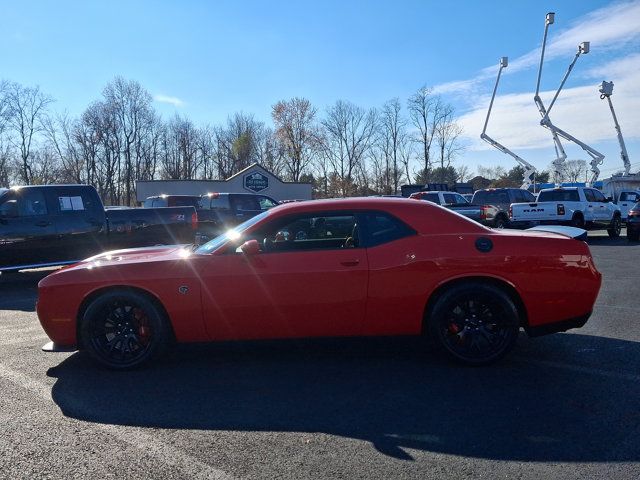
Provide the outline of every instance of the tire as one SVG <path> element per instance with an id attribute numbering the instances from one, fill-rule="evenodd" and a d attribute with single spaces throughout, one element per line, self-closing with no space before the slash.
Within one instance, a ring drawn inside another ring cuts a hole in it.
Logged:
<path id="1" fill-rule="evenodd" d="M 161 309 L 147 296 L 138 292 L 127 290 L 114 290 L 101 295 L 91 302 L 81 319 L 80 332 L 81 345 L 96 362 L 110 369 L 123 370 L 138 367 L 163 354 L 171 342 L 172 332 L 169 323 Z"/>
<path id="2" fill-rule="evenodd" d="M 610 225 L 608 229 L 607 230 L 609 237 L 614 238 L 616 238 L 620 236 L 622 225 L 621 219 L 619 215 L 614 215 L 614 216 Z"/>
<path id="3" fill-rule="evenodd" d="M 640 232 L 636 231 L 633 230 L 629 228 L 629 225 L 627 225 L 627 240 L 631 242 L 632 241 L 636 242 L 640 240 Z"/>
<path id="4" fill-rule="evenodd" d="M 502 229 L 507 228 L 508 222 L 509 221 L 505 219 L 503 215 L 500 215 L 495 219 L 494 228 L 498 229 Z"/>
<path id="5" fill-rule="evenodd" d="M 514 303 L 506 292 L 495 286 L 474 282 L 470 282 L 451 287 L 438 297 L 426 320 L 429 335 L 438 347 L 453 360 L 471 366 L 487 365 L 499 360 L 512 350 L 516 343 L 519 334 L 520 316 Z"/>
<path id="6" fill-rule="evenodd" d="M 585 223 L 583 215 L 579 213 L 576 213 L 572 218 L 570 226 L 583 229 L 585 228 Z"/>

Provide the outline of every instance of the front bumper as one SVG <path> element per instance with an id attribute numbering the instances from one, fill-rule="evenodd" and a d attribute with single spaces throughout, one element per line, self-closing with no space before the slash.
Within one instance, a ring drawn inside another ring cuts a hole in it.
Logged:
<path id="1" fill-rule="evenodd" d="M 530 337 L 536 337 L 566 331 L 570 329 L 583 327 L 592 314 L 592 312 L 587 313 L 587 314 L 569 319 L 537 326 L 526 326 L 525 330 Z"/>

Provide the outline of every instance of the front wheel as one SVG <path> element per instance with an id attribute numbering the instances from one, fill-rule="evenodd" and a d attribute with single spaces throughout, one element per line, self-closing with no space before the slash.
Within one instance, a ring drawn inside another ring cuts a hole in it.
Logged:
<path id="1" fill-rule="evenodd" d="M 168 322 L 160 308 L 146 296 L 137 292 L 125 290 L 106 292 L 94 300 L 87 308 L 81 321 L 80 330 L 81 343 L 94 360 L 108 368 L 120 370 L 138 367 L 164 352 L 171 340 L 171 330 Z"/>
<path id="2" fill-rule="evenodd" d="M 607 230 L 609 237 L 614 238 L 616 238 L 620 236 L 622 226 L 621 224 L 621 220 L 620 216 L 617 215 L 613 217 L 613 218 L 609 228 Z"/>
<path id="3" fill-rule="evenodd" d="M 494 286 L 474 282 L 455 286 L 446 291 L 438 298 L 427 319 L 429 332 L 436 343 L 450 358 L 468 365 L 485 365 L 497 361 L 509 352 L 516 344 L 520 325 L 518 310 L 509 296 L 502 290 Z"/>

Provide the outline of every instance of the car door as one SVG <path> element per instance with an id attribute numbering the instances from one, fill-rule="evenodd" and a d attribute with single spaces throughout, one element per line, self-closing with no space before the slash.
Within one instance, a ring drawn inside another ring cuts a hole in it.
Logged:
<path id="1" fill-rule="evenodd" d="M 106 247 L 105 216 L 102 204 L 97 193 L 92 187 L 62 186 L 51 189 L 53 207 L 56 220 L 57 245 L 56 254 L 56 260 L 74 261 L 83 259 L 100 252 Z M 148 210 L 142 209 L 145 213 Z"/>
<path id="2" fill-rule="evenodd" d="M 414 230 L 395 217 L 385 212 L 362 213 L 364 229 L 363 241 L 367 248 L 367 256 L 369 263 L 369 281 L 367 307 L 363 334 L 368 335 L 388 335 L 419 334 L 422 324 L 425 300 L 425 274 L 417 262 L 424 261 L 420 256 L 425 239 L 418 236 Z"/>
<path id="3" fill-rule="evenodd" d="M 593 197 L 595 201 L 594 206 L 594 212 L 596 220 L 600 223 L 609 223 L 612 217 L 612 213 L 613 209 L 609 202 L 602 192 L 595 189 L 591 189 Z"/>
<path id="4" fill-rule="evenodd" d="M 55 257 L 55 225 L 50 213 L 51 207 L 47 202 L 43 188 L 25 188 L 7 192 L 0 201 L 0 268 L 11 267 L 24 267 L 40 265 L 50 263 Z"/>
<path id="5" fill-rule="evenodd" d="M 359 335 L 362 331 L 367 293 L 368 265 L 366 251 L 359 243 L 359 228 L 354 213 L 340 213 L 301 214 L 273 220 L 241 240 L 257 240 L 261 247 L 259 253 L 252 255 L 244 254 L 236 248 L 237 242 L 203 262 L 199 274 L 202 279 L 202 299 L 207 328 L 212 339 L 245 339 Z"/>
<path id="6" fill-rule="evenodd" d="M 235 213 L 234 225 L 241 223 L 258 214 L 262 211 L 258 202 L 255 196 L 246 194 L 231 194 L 230 196 L 231 210 Z"/>

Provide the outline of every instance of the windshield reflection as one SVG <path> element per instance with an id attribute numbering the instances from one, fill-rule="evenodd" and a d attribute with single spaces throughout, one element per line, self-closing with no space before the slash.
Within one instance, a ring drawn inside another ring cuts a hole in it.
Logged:
<path id="1" fill-rule="evenodd" d="M 268 211 L 266 211 L 242 223 L 233 229 L 231 229 L 220 235 L 199 247 L 195 251 L 196 254 L 208 254 L 213 252 L 228 242 L 231 241 L 235 242 L 239 240 L 244 232 L 251 227 L 267 216 Z"/>

